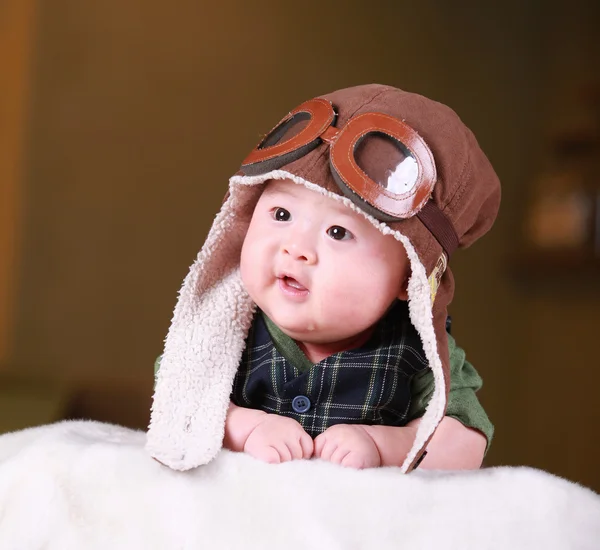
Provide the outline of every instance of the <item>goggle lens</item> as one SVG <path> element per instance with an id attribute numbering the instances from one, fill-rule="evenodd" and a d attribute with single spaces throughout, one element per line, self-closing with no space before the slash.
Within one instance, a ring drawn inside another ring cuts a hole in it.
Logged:
<path id="1" fill-rule="evenodd" d="M 401 195 L 411 192 L 419 179 L 419 167 L 417 161 L 410 151 L 399 141 L 384 133 L 371 133 L 364 136 L 357 144 L 354 151 L 355 162 L 364 173 L 374 182 L 392 194 Z"/>
<path id="2" fill-rule="evenodd" d="M 282 144 L 292 139 L 308 126 L 312 118 L 310 114 L 306 112 L 298 112 L 275 128 L 263 139 L 257 148 L 260 150 L 280 144 Z"/>

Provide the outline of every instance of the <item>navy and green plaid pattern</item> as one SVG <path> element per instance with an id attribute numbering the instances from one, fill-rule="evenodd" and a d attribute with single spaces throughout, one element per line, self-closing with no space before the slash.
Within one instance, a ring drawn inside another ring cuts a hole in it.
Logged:
<path id="1" fill-rule="evenodd" d="M 406 302 L 398 302 L 377 326 L 373 335 L 363 347 L 335 354 L 308 368 L 293 364 L 282 355 L 273 342 L 262 313 L 258 312 L 254 320 L 233 386 L 231 399 L 238 406 L 253 408 L 290 417 L 298 421 L 311 436 L 315 437 L 331 426 L 338 423 L 399 426 L 405 425 L 411 401 L 411 378 L 428 367 L 419 336 L 409 320 Z M 296 396 L 307 396 L 312 406 L 304 413 L 295 412 L 291 404 Z"/>

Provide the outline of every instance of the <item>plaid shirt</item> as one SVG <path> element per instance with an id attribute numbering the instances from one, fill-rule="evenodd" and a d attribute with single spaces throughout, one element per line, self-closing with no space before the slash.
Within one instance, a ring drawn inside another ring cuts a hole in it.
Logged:
<path id="1" fill-rule="evenodd" d="M 258 311 L 248 335 L 246 346 L 234 382 L 231 399 L 236 405 L 291 417 L 299 422 L 311 436 L 315 437 L 331 426 L 338 423 L 399 426 L 405 425 L 411 401 L 411 380 L 414 375 L 428 367 L 419 335 L 410 322 L 406 303 L 399 301 L 377 326 L 371 338 L 363 347 L 334 354 L 307 369 L 293 364 L 280 353 L 269 333 L 262 313 Z"/>

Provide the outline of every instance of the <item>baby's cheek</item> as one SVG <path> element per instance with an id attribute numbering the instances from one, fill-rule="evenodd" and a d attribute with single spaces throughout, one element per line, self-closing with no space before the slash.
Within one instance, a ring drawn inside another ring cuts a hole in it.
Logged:
<path id="1" fill-rule="evenodd" d="M 373 254 L 365 263 L 364 273 L 366 286 L 378 288 L 380 292 L 387 293 L 391 292 L 395 294 L 401 283 L 405 279 L 409 271 L 409 264 L 400 257 L 395 257 L 390 254 L 386 255 L 382 254 Z"/>
<path id="2" fill-rule="evenodd" d="M 249 268 L 249 264 L 245 260 L 245 256 L 243 252 L 240 261 L 240 275 L 244 286 L 248 291 L 250 281 Z"/>
<path id="3" fill-rule="evenodd" d="M 352 296 L 348 298 L 348 315 L 354 315 L 359 316 L 364 319 L 366 323 L 370 324 L 376 322 L 383 316 L 397 296 L 399 285 L 397 281 L 387 276 L 387 274 L 377 269 L 371 269 L 367 265 L 364 269 L 359 271 L 360 275 L 356 279 L 353 285 Z"/>
<path id="4" fill-rule="evenodd" d="M 360 273 L 360 269 L 347 270 L 334 284 L 329 287 L 326 298 L 330 308 L 346 323 L 351 323 L 357 321 L 357 317 L 363 317 L 366 304 L 373 300 L 373 296 L 369 295 L 370 285 L 366 282 L 367 278 L 364 273 Z"/>
<path id="5" fill-rule="evenodd" d="M 247 247 L 242 250 L 240 262 L 240 273 L 243 285 L 255 302 L 256 300 L 256 294 L 260 289 L 261 276 L 260 269 L 261 263 L 254 258 L 251 248 Z"/>

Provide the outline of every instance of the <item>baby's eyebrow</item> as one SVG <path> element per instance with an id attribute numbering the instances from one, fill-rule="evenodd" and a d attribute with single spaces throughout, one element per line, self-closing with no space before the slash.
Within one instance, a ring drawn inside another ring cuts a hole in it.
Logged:
<path id="1" fill-rule="evenodd" d="M 288 197 L 295 198 L 299 195 L 295 192 L 302 184 L 290 183 L 292 184 L 280 185 L 270 185 L 265 188 L 263 195 L 270 196 L 272 195 L 276 197 L 282 195 Z M 343 203 L 331 197 L 325 197 L 329 202 L 330 200 L 329 207 L 332 213 L 342 216 L 350 220 L 356 221 L 357 217 L 361 216 Z M 318 192 L 315 192 L 315 201 L 319 198 L 324 199 Z"/>
<path id="2" fill-rule="evenodd" d="M 269 187 L 264 190 L 264 191 L 262 195 L 265 196 L 279 195 L 283 195 L 292 196 L 292 194 L 284 190 L 276 188 Z"/>
<path id="3" fill-rule="evenodd" d="M 330 205 L 330 209 L 334 211 L 338 214 L 344 216 L 348 218 L 353 219 L 361 216 L 357 213 L 340 201 L 332 198 Z"/>
<path id="4" fill-rule="evenodd" d="M 347 212 L 337 208 L 334 209 L 334 211 L 336 216 L 342 218 L 342 223 L 347 224 L 345 223 L 351 222 L 354 224 L 360 223 L 360 218 L 357 218 L 356 214 L 351 211 L 351 210 Z"/>
<path id="5" fill-rule="evenodd" d="M 298 184 L 293 183 L 289 184 L 277 184 L 275 180 L 271 184 L 267 185 L 262 194 L 282 194 L 291 196 L 295 196 L 298 194 L 294 191 L 297 189 Z"/>

